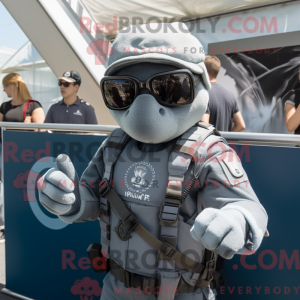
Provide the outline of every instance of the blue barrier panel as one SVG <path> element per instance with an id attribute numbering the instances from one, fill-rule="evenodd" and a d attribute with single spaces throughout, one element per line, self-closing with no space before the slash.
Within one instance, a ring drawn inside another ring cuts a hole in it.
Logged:
<path id="1" fill-rule="evenodd" d="M 101 292 L 103 276 L 93 272 L 87 260 L 86 249 L 90 243 L 99 241 L 99 222 L 69 225 L 65 224 L 45 211 L 36 200 L 30 189 L 30 182 L 21 181 L 28 176 L 28 170 L 43 173 L 55 163 L 52 162 L 36 163 L 40 156 L 49 155 L 54 157 L 63 152 L 69 154 L 80 177 L 98 146 L 105 138 L 93 136 L 77 136 L 73 135 L 19 132 L 4 132 L 5 189 L 7 288 L 29 297 L 41 300 L 64 299 L 95 299 Z M 299 253 L 300 243 L 297 230 L 300 226 L 299 211 L 298 180 L 300 172 L 299 148 L 280 148 L 244 145 L 237 148 L 251 183 L 258 197 L 268 212 L 270 237 L 264 239 L 261 247 L 256 254 L 249 256 L 236 256 L 231 260 L 226 262 L 222 273 L 226 276 L 227 284 L 218 290 L 218 299 L 279 299 L 294 299 L 300 296 L 300 270 Z M 34 177 L 34 172 L 28 178 Z"/>
<path id="2" fill-rule="evenodd" d="M 92 293 L 96 296 L 100 295 L 99 289 L 102 285 L 103 275 L 94 273 L 88 262 L 86 250 L 89 244 L 100 241 L 100 227 L 98 221 L 79 224 L 68 225 L 46 211 L 35 199 L 35 184 L 30 184 L 34 178 L 34 173 L 29 174 L 30 170 L 34 170 L 34 172 L 44 174 L 46 170 L 54 166 L 54 161 L 37 163 L 40 157 L 48 156 L 55 157 L 63 152 L 68 153 L 72 160 L 79 178 L 105 137 L 67 134 L 56 134 L 4 131 L 4 179 L 5 201 L 6 231 L 6 287 L 13 291 L 38 300 L 69 299 L 79 299 L 83 293 L 80 288 L 87 285 L 93 287 L 92 291 L 88 291 L 87 296 Z M 94 278 L 98 281 L 95 285 Z"/>
<path id="3" fill-rule="evenodd" d="M 226 277 L 226 285 L 218 290 L 219 299 L 273 299 L 300 299 L 300 266 L 299 257 L 300 241 L 298 231 L 300 227 L 300 220 L 299 216 L 300 208 L 299 194 L 300 162 L 300 148 L 250 146 L 247 154 L 247 148 L 245 144 L 243 147 L 237 146 L 239 152 L 242 148 L 246 151 L 242 157 L 243 166 L 258 197 L 268 213 L 269 219 L 268 229 L 270 233 L 269 237 L 265 238 L 257 253 L 249 256 L 236 256 L 231 260 L 226 262 L 223 273 Z"/>

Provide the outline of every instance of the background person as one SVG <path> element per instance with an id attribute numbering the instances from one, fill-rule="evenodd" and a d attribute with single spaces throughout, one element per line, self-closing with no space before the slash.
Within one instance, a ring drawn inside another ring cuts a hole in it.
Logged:
<path id="1" fill-rule="evenodd" d="M 299 107 L 300 99 L 300 89 L 296 89 L 289 91 L 283 98 L 284 103 L 285 101 L 286 119 L 286 126 L 289 132 L 294 132 L 294 134 L 300 134 L 300 105 Z M 299 70 L 299 81 L 300 83 L 300 67 Z"/>
<path id="2" fill-rule="evenodd" d="M 31 96 L 25 83 L 20 75 L 16 73 L 11 73 L 3 78 L 2 82 L 4 90 L 8 97 L 11 97 L 12 99 L 8 101 L 1 104 L 0 111 L 0 122 L 13 122 L 36 123 L 43 123 L 45 118 L 44 111 L 41 105 L 38 101 L 32 100 L 32 96 Z M 4 209 L 3 200 L 0 194 L 0 239 L 5 239 L 4 228 Z M 0 165 L 0 171 L 3 167 Z M 2 155 L 2 151 L 1 152 L 0 160 Z M 2 150 L 1 146 L 0 149 Z"/>
<path id="3" fill-rule="evenodd" d="M 58 78 L 58 82 L 63 99 L 57 103 L 52 105 L 49 110 L 45 119 L 45 123 L 53 123 L 76 124 L 98 124 L 94 109 L 91 105 L 78 97 L 77 93 L 81 83 L 81 78 L 79 73 L 75 71 L 68 71 L 63 74 L 63 76 Z"/>
<path id="4" fill-rule="evenodd" d="M 217 83 L 217 79 L 216 79 L 221 67 L 221 63 L 219 59 L 215 56 L 206 56 L 205 61 L 205 65 L 207 69 L 212 88 L 209 91 L 209 100 L 208 107 L 206 112 L 200 120 L 214 125 L 217 130 L 222 131 L 226 131 L 239 132 L 245 129 L 246 127 L 243 117 L 238 108 L 237 102 L 232 92 L 227 90 Z"/>
<path id="5" fill-rule="evenodd" d="M 43 123 L 45 118 L 44 111 L 41 104 L 37 100 L 32 100 L 32 96 L 31 96 L 25 83 L 20 75 L 16 73 L 11 73 L 4 77 L 2 82 L 4 90 L 8 97 L 13 99 L 2 103 L 0 109 L 0 122 L 13 122 L 36 123 Z"/>

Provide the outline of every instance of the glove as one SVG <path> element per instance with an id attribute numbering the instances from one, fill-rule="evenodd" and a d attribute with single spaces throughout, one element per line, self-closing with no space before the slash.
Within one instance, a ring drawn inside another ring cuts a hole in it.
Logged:
<path id="1" fill-rule="evenodd" d="M 201 241 L 207 249 L 212 251 L 216 250 L 219 255 L 226 259 L 231 259 L 234 254 L 242 252 L 242 250 L 245 244 L 246 226 L 246 221 L 242 213 L 236 210 L 230 209 L 222 210 L 211 208 L 206 208 L 198 215 L 190 232 L 193 238 L 197 241 Z"/>
<path id="2" fill-rule="evenodd" d="M 49 212 L 58 216 L 62 215 L 67 216 L 75 214 L 79 211 L 81 202 L 80 198 L 79 189 L 79 181 L 78 176 L 72 163 L 67 155 L 62 154 L 57 157 L 56 161 L 57 169 L 53 168 L 48 171 L 43 177 L 39 179 L 38 186 L 43 186 L 43 188 L 39 189 L 39 198 L 40 202 Z"/>

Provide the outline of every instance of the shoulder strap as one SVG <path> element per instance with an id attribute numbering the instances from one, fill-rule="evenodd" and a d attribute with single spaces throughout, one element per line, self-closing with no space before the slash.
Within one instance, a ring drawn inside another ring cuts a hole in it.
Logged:
<path id="1" fill-rule="evenodd" d="M 113 167 L 125 146 L 128 142 L 130 138 L 121 128 L 117 128 L 108 137 L 104 149 L 103 158 L 105 166 L 105 170 L 102 183 L 106 180 L 109 182 L 101 185 L 99 191 L 101 196 L 102 191 L 106 188 L 106 184 L 108 184 L 112 178 L 113 171 Z M 102 253 L 108 260 L 110 251 L 110 205 L 108 200 L 107 202 L 107 198 L 100 196 L 100 221 L 101 235 Z"/>
<path id="2" fill-rule="evenodd" d="M 179 209 L 194 183 L 195 182 L 191 182 L 183 194 L 182 185 L 185 173 L 186 173 L 192 160 L 195 164 L 193 181 L 197 177 L 195 172 L 200 168 L 196 166 L 202 161 L 199 159 L 197 154 L 198 150 L 207 138 L 212 135 L 216 135 L 221 136 L 221 134 L 210 124 L 203 122 L 199 122 L 197 125 L 192 127 L 183 134 L 177 141 L 171 152 L 169 159 L 168 170 L 169 174 L 168 185 L 166 193 L 165 201 L 161 216 L 161 223 L 165 226 L 171 226 L 177 222 Z"/>
<path id="3" fill-rule="evenodd" d="M 23 110 L 23 121 L 24 121 L 26 117 L 26 113 L 30 104 L 34 102 L 32 100 L 28 100 L 25 104 Z"/>
<path id="4" fill-rule="evenodd" d="M 129 135 L 124 132 L 121 128 L 117 128 L 110 134 L 106 142 L 104 149 L 104 156 L 105 172 L 103 178 L 110 180 L 112 175 L 113 166 L 116 162 L 123 149 L 130 139 Z"/>

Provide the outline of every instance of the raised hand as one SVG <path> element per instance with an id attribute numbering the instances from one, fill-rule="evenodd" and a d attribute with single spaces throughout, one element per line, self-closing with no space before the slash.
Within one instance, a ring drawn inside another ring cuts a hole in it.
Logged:
<path id="1" fill-rule="evenodd" d="M 62 154 L 57 157 L 56 161 L 57 169 L 55 168 L 50 169 L 38 182 L 38 186 L 43 184 L 46 186 L 42 189 L 39 189 L 39 199 L 42 205 L 50 212 L 58 216 L 62 215 L 67 216 L 72 215 L 78 212 L 81 204 L 79 190 L 79 181 L 78 176 L 72 163 L 67 155 Z"/>

